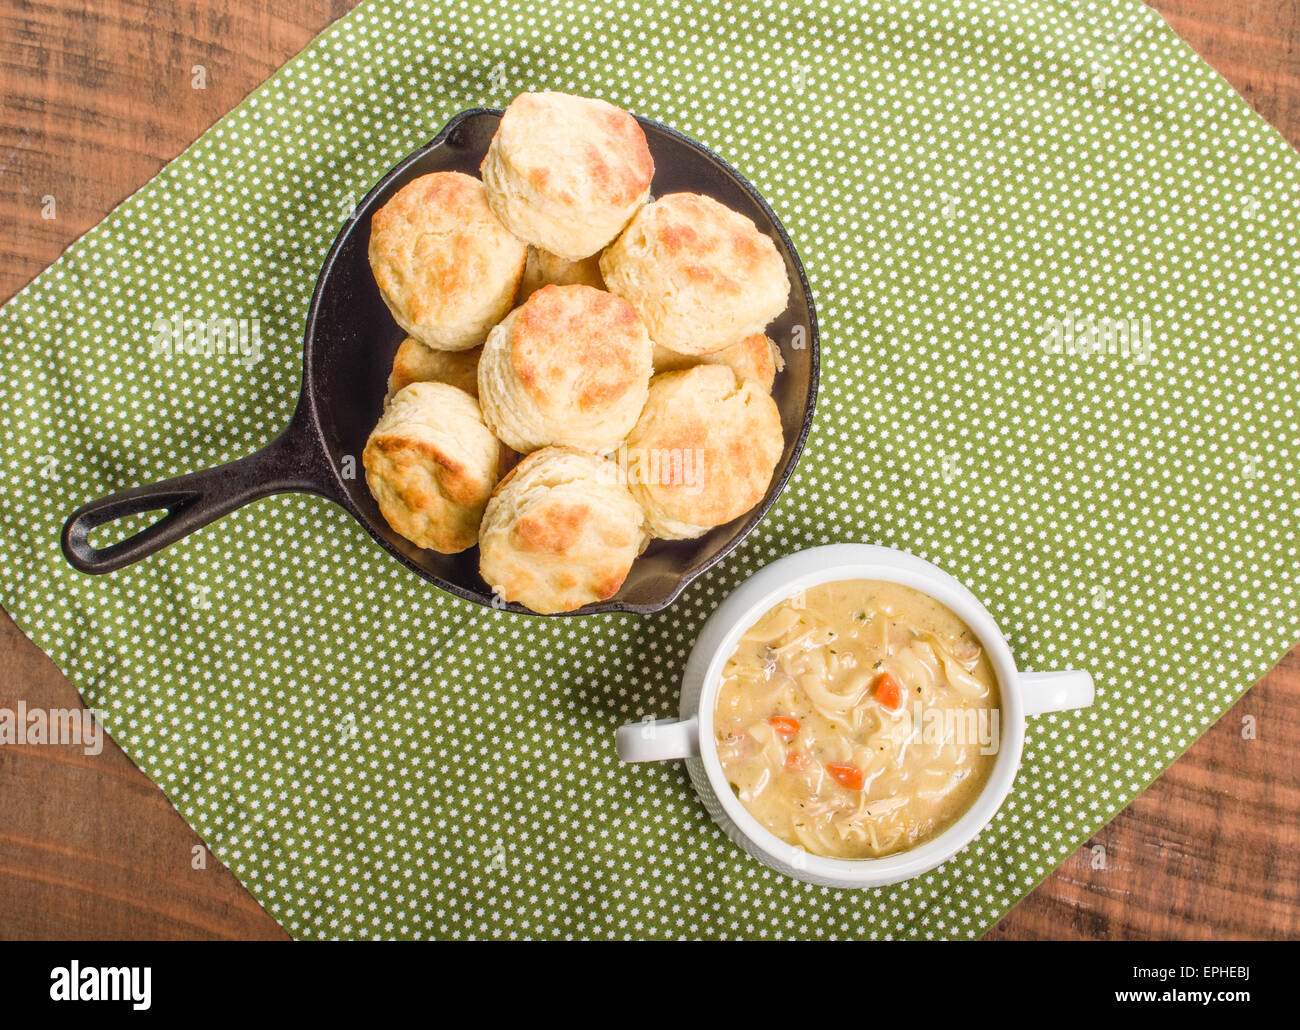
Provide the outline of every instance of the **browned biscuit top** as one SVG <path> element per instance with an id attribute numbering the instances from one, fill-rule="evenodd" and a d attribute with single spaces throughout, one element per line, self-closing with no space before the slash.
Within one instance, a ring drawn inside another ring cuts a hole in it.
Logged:
<path id="1" fill-rule="evenodd" d="M 633 389 L 643 388 L 648 373 L 650 346 L 647 333 L 631 304 L 609 293 L 581 285 L 543 287 L 517 311 L 511 343 L 511 361 L 518 379 L 541 406 L 553 409 L 572 407 L 585 413 L 607 408 Z"/>
<path id="2" fill-rule="evenodd" d="M 527 248 L 510 234 L 491 211 L 481 181 L 458 172 L 439 172 L 417 177 L 396 193 L 372 218 L 369 251 L 376 281 L 389 300 L 400 305 L 405 316 L 416 324 L 436 324 L 463 319 L 483 305 L 485 284 L 492 284 L 491 294 L 499 282 L 510 282 L 511 292 L 521 277 Z"/>
<path id="3" fill-rule="evenodd" d="M 508 151 L 516 170 L 534 189 L 558 201 L 576 205 L 594 201 L 616 205 L 632 204 L 648 189 L 655 169 L 645 136 L 632 114 L 603 101 L 551 92 L 523 93 L 506 108 L 500 127 L 503 147 Z"/>
<path id="4" fill-rule="evenodd" d="M 499 484 L 488 505 L 480 533 L 480 571 L 487 583 L 506 601 L 517 601 L 541 613 L 568 611 L 616 595 L 643 543 L 642 511 L 619 479 L 615 465 L 593 454 L 570 448 L 548 447 L 526 456 Z"/>
<path id="5" fill-rule="evenodd" d="M 707 527 L 725 524 L 754 507 L 765 495 L 784 446 L 779 412 L 771 397 L 724 365 L 702 364 L 688 369 L 654 376 L 646 405 L 626 444 L 630 460 L 641 464 L 632 490 L 646 508 L 652 530 L 662 536 L 688 535 L 687 526 Z M 692 475 L 665 474 L 678 466 Z"/>
<path id="6" fill-rule="evenodd" d="M 747 277 L 771 264 L 775 249 L 771 239 L 758 231 L 751 220 L 706 196 L 690 193 L 675 193 L 664 197 L 651 209 L 654 213 L 649 222 L 666 255 L 674 259 L 677 266 L 692 282 L 724 294 L 741 296 L 747 287 Z"/>

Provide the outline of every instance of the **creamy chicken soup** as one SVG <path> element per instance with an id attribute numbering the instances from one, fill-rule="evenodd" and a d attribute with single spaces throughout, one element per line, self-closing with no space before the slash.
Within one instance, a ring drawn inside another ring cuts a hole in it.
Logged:
<path id="1" fill-rule="evenodd" d="M 979 794 L 995 763 L 1000 728 L 998 687 L 988 660 L 973 633 L 951 610 L 919 591 L 884 581 L 853 580 L 823 584 L 774 607 L 751 627 L 726 663 L 715 709 L 715 744 L 724 773 L 746 809 L 780 839 L 824 857 L 863 859 L 901 852 L 937 834 L 956 820 Z"/>

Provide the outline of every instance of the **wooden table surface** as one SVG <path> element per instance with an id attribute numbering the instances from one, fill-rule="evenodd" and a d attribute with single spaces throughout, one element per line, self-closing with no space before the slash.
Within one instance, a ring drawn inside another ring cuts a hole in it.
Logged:
<path id="1" fill-rule="evenodd" d="M 0 13 L 0 225 L 0 299 L 7 299 L 350 6 L 349 0 L 229 0 L 219 5 L 193 0 L 10 1 Z M 1124 813 L 1103 829 L 989 932 L 989 939 L 1300 937 L 1300 792 L 1295 769 L 1300 747 L 1300 652 L 1297 647 Z M 0 747 L 0 938 L 283 938 L 284 932 L 222 866 L 201 850 L 201 843 L 153 784 L 110 742 L 101 755 L 86 758 L 78 747 Z M 1300 0 L 1158 0 L 1152 5 L 1294 145 L 1300 142 Z M 67 708 L 81 698 L 50 661 L 0 612 L 0 707 Z M 206 67 L 207 89 L 191 89 L 192 66 Z M 42 219 L 42 197 L 57 197 L 56 219 Z M 1257 739 L 1243 737 L 1244 717 L 1254 716 Z"/>

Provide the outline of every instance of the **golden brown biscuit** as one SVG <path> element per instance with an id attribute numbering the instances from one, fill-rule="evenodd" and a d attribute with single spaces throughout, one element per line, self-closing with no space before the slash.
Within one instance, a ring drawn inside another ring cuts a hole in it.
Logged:
<path id="1" fill-rule="evenodd" d="M 784 262 L 771 239 L 759 231 L 751 220 L 704 195 L 673 192 L 642 208 L 620 237 L 601 255 L 600 268 L 608 289 L 631 302 L 641 316 L 656 344 L 682 354 L 703 354 L 717 352 L 762 331 L 787 305 L 790 288 Z"/>
<path id="2" fill-rule="evenodd" d="M 372 218 L 368 258 L 380 293 L 395 320 L 409 335 L 431 347 L 444 350 L 467 350 L 482 344 L 489 330 L 509 311 L 526 263 L 526 246 L 503 227 L 488 205 L 482 182 L 457 172 L 438 172 L 418 177 L 398 191 Z"/>
<path id="3" fill-rule="evenodd" d="M 490 204 L 502 223 L 518 237 L 561 258 L 576 261 L 597 253 L 617 235 L 648 198 L 654 166 L 641 126 L 630 114 L 601 100 L 578 97 L 556 92 L 521 93 L 506 109 L 480 168 Z"/>
<path id="4" fill-rule="evenodd" d="M 745 514 L 763 499 L 784 446 L 780 415 L 773 399 L 752 382 L 741 379 L 727 366 L 707 364 L 654 376 L 646 406 L 618 458 L 626 461 L 631 492 L 646 512 L 646 528 L 653 536 L 669 539 L 690 539 Z"/>
<path id="5" fill-rule="evenodd" d="M 750 380 L 767 392 L 772 392 L 776 374 L 784 367 L 784 362 L 774 341 L 760 333 L 747 337 L 735 345 L 707 355 L 684 355 L 656 345 L 653 360 L 655 373 L 680 370 L 700 364 L 719 364 L 729 366 L 740 378 Z"/>
<path id="6" fill-rule="evenodd" d="M 363 455 L 367 484 L 388 524 L 397 532 L 419 546 L 448 554 L 457 553 L 474 545 L 484 508 L 498 479 L 502 446 L 483 423 L 477 402 L 468 394 L 444 383 L 421 382 L 404 387 L 391 400 L 367 442 Z"/>
<path id="7" fill-rule="evenodd" d="M 615 465 L 589 452 L 551 447 L 531 453 L 503 479 L 489 501 L 480 530 L 480 573 L 495 593 L 508 602 L 518 601 L 535 612 L 546 614 L 568 611 L 612 597 L 619 590 L 644 542 L 641 510 L 619 478 Z"/>
<path id="8" fill-rule="evenodd" d="M 450 351 L 436 350 L 408 336 L 399 347 L 395 355 L 388 382 L 388 400 L 410 383 L 436 381 L 448 384 L 464 391 L 477 399 L 477 368 L 482 352 L 482 347 L 466 351 Z"/>
<path id="9" fill-rule="evenodd" d="M 577 261 L 569 261 L 530 245 L 525 269 L 516 297 L 516 307 L 545 285 L 585 285 L 604 290 L 604 284 L 599 272 L 599 254 Z"/>
<path id="10" fill-rule="evenodd" d="M 550 445 L 569 446 L 598 453 L 613 451 L 635 423 L 646 399 L 652 360 L 652 347 L 644 326 L 629 303 L 608 293 L 581 285 L 543 287 L 490 332 L 479 367 L 479 395 L 485 422 L 507 446 L 525 453 Z"/>

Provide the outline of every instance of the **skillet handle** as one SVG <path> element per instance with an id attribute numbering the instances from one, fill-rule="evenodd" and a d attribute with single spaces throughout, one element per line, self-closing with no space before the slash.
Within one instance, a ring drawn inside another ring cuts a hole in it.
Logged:
<path id="1" fill-rule="evenodd" d="M 62 551 L 70 564 L 83 573 L 98 574 L 115 571 L 150 555 L 249 502 L 275 493 L 293 491 L 316 493 L 337 501 L 341 499 L 323 447 L 310 426 L 310 420 L 296 413 L 288 428 L 262 450 L 227 464 L 124 491 L 91 502 L 77 509 L 65 522 L 61 535 Z M 96 528 L 125 517 L 164 509 L 167 515 L 140 532 L 103 549 L 90 546 L 89 535 Z"/>

